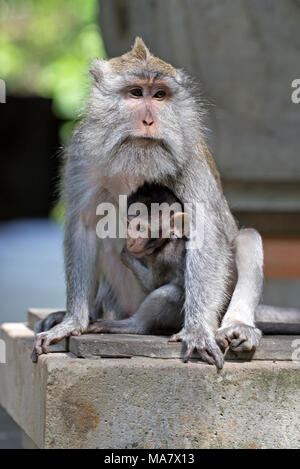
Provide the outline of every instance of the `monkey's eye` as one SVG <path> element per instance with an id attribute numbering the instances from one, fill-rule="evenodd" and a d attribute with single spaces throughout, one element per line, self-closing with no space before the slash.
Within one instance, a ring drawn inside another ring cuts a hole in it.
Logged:
<path id="1" fill-rule="evenodd" d="M 165 98 L 166 96 L 166 92 L 164 90 L 160 90 L 156 92 L 153 97 L 157 99 L 160 99 L 161 100 Z"/>
<path id="2" fill-rule="evenodd" d="M 136 88 L 138 87 L 130 89 L 129 94 L 130 92 L 130 95 L 136 98 L 138 97 L 142 97 L 143 96 L 143 92 L 141 88 Z"/>

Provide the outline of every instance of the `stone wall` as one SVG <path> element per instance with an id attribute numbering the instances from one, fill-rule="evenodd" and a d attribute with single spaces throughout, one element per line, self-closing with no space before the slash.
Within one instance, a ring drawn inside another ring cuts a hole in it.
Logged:
<path id="1" fill-rule="evenodd" d="M 183 67 L 201 83 L 204 95 L 208 100 L 212 131 L 211 141 L 218 166 L 224 178 L 230 180 L 266 182 L 300 181 L 299 135 L 300 115 L 300 106 L 291 102 L 291 82 L 300 75 L 298 58 L 300 47 L 299 25 L 300 21 L 300 1 L 246 0 L 221 1 L 217 0 L 100 0 L 100 24 L 106 47 L 109 56 L 116 56 L 128 50 L 136 35 L 141 35 L 153 53 L 179 67 Z"/>

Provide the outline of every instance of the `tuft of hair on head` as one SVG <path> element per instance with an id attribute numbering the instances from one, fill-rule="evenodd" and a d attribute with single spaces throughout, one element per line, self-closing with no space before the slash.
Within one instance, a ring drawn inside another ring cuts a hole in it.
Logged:
<path id="1" fill-rule="evenodd" d="M 134 44 L 131 50 L 119 57 L 113 58 L 108 61 L 110 65 L 113 72 L 117 74 L 139 71 L 143 69 L 153 72 L 157 72 L 170 77 L 176 77 L 176 69 L 169 64 L 151 54 L 148 48 L 140 37 L 136 37 Z"/>
<path id="2" fill-rule="evenodd" d="M 142 39 L 143 38 L 141 38 L 137 36 L 135 39 L 134 45 L 129 53 L 130 54 L 135 58 L 138 60 L 142 60 L 147 61 L 150 57 L 151 55 L 149 50 Z"/>

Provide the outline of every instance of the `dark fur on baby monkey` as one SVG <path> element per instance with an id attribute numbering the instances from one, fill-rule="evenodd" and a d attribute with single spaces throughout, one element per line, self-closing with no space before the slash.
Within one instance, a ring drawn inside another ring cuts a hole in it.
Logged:
<path id="1" fill-rule="evenodd" d="M 147 216 L 133 215 L 127 214 L 128 223 L 127 240 L 121 254 L 122 261 L 132 272 L 147 296 L 135 313 L 126 319 L 118 320 L 97 320 L 88 326 L 88 332 L 97 332 L 145 334 L 163 332 L 178 332 L 183 323 L 184 287 L 184 274 L 187 234 L 189 222 L 187 214 L 183 212 L 182 205 L 178 198 L 166 187 L 162 187 L 157 184 L 145 184 L 128 198 L 128 208 L 136 203 L 143 203 L 147 209 Z M 152 203 L 161 204 L 168 208 L 164 217 L 161 211 L 158 217 L 156 228 L 152 218 L 151 207 Z M 151 232 L 151 225 L 153 229 L 156 233 Z"/>
<path id="2" fill-rule="evenodd" d="M 127 240 L 121 254 L 122 261 L 126 267 L 130 269 L 146 295 L 145 299 L 135 313 L 129 317 L 121 320 L 110 320 L 100 319 L 93 322 L 89 325 L 87 332 L 92 333 L 124 333 L 141 334 L 178 332 L 182 326 L 184 317 L 183 309 L 184 303 L 184 274 L 187 236 L 189 229 L 189 219 L 187 214 L 183 212 L 182 202 L 166 187 L 155 184 L 146 183 L 128 197 L 128 218 Z M 40 323 L 40 330 L 48 330 L 62 320 L 65 312 L 57 312 L 51 314 Z M 137 203 L 142 204 L 146 207 L 147 216 L 130 215 L 130 207 Z M 151 210 L 152 204 L 158 204 L 166 209 L 166 212 L 159 212 L 157 226 L 153 223 Z M 151 233 L 151 224 L 153 229 Z"/>

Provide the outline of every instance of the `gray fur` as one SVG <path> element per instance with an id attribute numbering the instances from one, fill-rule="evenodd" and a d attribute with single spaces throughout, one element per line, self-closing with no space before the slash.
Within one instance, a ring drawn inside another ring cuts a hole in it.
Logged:
<path id="1" fill-rule="evenodd" d="M 145 181 L 160 183 L 170 188 L 182 202 L 202 203 L 205 207 L 204 223 L 205 235 L 203 248 L 187 250 L 185 273 L 185 320 L 184 327 L 174 340 L 185 340 L 189 354 L 196 347 L 202 357 L 222 368 L 223 356 L 215 340 L 215 332 L 230 300 L 234 267 L 234 243 L 238 230 L 216 178 L 207 160 L 202 143 L 205 129 L 203 122 L 204 111 L 193 91 L 192 81 L 181 71 L 177 71 L 173 76 L 163 76 L 171 91 L 171 96 L 161 113 L 153 115 L 159 128 L 157 139 L 146 142 L 135 138 L 135 130 L 132 125 L 132 115 L 125 105 L 121 90 L 138 76 L 156 76 L 157 72 L 147 69 L 147 64 L 141 61 L 139 68 L 118 74 L 110 70 L 110 62 L 97 62 L 98 69 L 97 78 L 93 83 L 85 117 L 76 129 L 66 151 L 67 157 L 63 179 L 62 194 L 66 207 L 65 256 L 67 295 L 67 312 L 63 322 L 47 332 L 37 335 L 36 348 L 37 353 L 47 352 L 49 344 L 71 334 L 79 334 L 87 330 L 90 311 L 95 309 L 95 297 L 98 309 L 104 310 L 99 304 L 99 298 L 116 318 L 131 316 L 145 298 L 144 293 L 129 270 L 122 265 L 120 260 L 121 240 L 99 240 L 95 233 L 96 207 L 101 201 L 113 201 L 117 205 L 118 195 L 132 192 Z M 105 262 L 101 260 L 104 252 Z"/>

